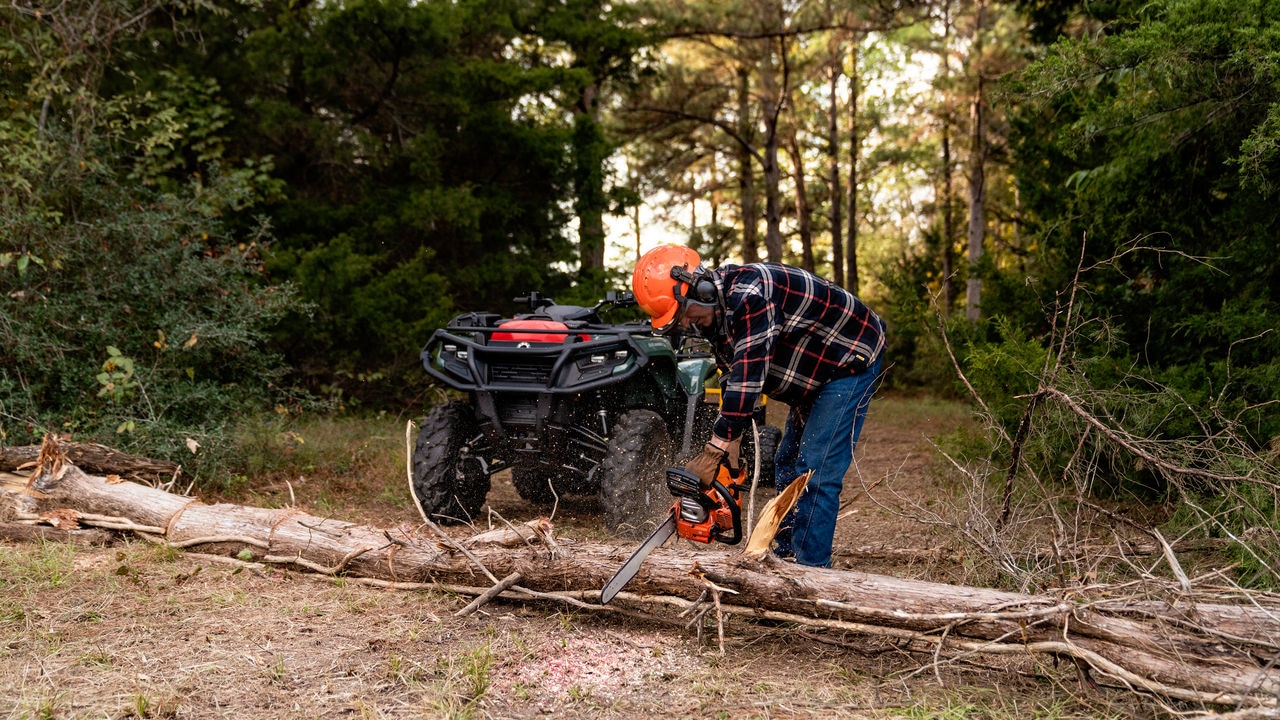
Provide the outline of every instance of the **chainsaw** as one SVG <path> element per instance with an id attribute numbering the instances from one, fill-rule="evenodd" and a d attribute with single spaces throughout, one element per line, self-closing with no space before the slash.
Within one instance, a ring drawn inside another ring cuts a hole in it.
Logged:
<path id="1" fill-rule="evenodd" d="M 636 574 L 645 558 L 656 548 L 662 546 L 673 534 L 692 541 L 708 544 L 715 540 L 732 546 L 742 539 L 741 511 L 739 498 L 745 476 L 745 469 L 733 470 L 723 465 L 709 487 L 702 487 L 698 478 L 683 468 L 668 468 L 666 475 L 667 488 L 675 498 L 670 515 L 634 552 L 601 590 L 601 604 L 608 604 Z"/>

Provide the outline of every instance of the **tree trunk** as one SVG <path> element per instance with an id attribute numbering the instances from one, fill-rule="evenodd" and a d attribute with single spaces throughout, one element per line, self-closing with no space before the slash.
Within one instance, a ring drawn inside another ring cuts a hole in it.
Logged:
<path id="1" fill-rule="evenodd" d="M 154 460 L 130 455 L 100 444 L 64 442 L 59 445 L 72 463 L 86 471 L 103 475 L 112 474 L 140 481 L 146 484 L 154 484 L 182 478 L 181 466 L 170 461 Z M 0 446 L 0 470 L 21 470 L 25 465 L 37 463 L 40 452 L 40 446 Z"/>
<path id="2" fill-rule="evenodd" d="M 954 263 L 954 204 L 951 138 L 954 120 L 950 96 L 944 95 L 941 121 L 942 169 L 942 201 L 943 223 L 941 243 L 942 312 L 944 316 L 949 316 L 955 302 L 953 287 Z M 952 23 L 950 13 L 950 1 L 943 4 L 943 20 L 942 79 L 945 87 L 951 88 L 951 67 L 950 63 Z"/>
<path id="3" fill-rule="evenodd" d="M 858 236 L 858 220 L 859 164 L 861 144 L 859 129 L 859 98 L 860 88 L 858 64 L 861 33 L 855 31 L 850 44 L 850 106 L 849 110 L 850 128 L 849 169 L 848 230 L 848 238 L 845 255 L 846 269 L 844 287 L 856 295 L 859 291 L 859 274 L 857 248 Z"/>
<path id="4" fill-rule="evenodd" d="M 753 139 L 755 134 L 750 112 L 750 78 L 748 69 L 743 67 L 738 70 L 739 85 L 738 92 L 738 133 L 742 140 L 738 146 L 738 176 L 743 232 L 743 247 L 742 254 L 744 263 L 758 262 L 759 258 L 757 227 L 758 213 L 756 202 L 752 154 L 749 144 Z"/>
<path id="5" fill-rule="evenodd" d="M 781 230 L 780 170 L 778 160 L 779 145 L 777 127 L 769 127 L 766 141 L 763 180 L 765 189 L 766 209 L 766 228 L 765 241 L 767 260 L 780 263 L 784 261 Z"/>
<path id="6" fill-rule="evenodd" d="M 830 192 L 830 233 L 832 248 L 832 268 L 834 283 L 844 287 L 843 219 L 842 214 L 843 193 L 840 179 L 839 140 L 839 114 L 838 89 L 840 73 L 838 54 L 832 61 L 830 71 L 827 140 L 828 169 Z"/>
<path id="7" fill-rule="evenodd" d="M 1082 588 L 1065 597 L 956 586 L 854 572 L 804 567 L 770 558 L 760 561 L 733 553 L 658 549 L 647 560 L 617 604 L 682 605 L 711 593 L 731 612 L 898 639 L 914 650 L 948 649 L 999 654 L 1041 653 L 1074 658 L 1079 665 L 1135 689 L 1198 702 L 1274 707 L 1280 688 L 1280 672 L 1269 660 L 1280 646 L 1280 622 L 1275 601 L 1257 597 L 1252 604 L 1234 606 L 1171 594 L 1169 600 L 1100 599 Z M 83 523 L 130 531 L 171 546 L 381 581 L 440 584 L 478 594 L 501 584 L 511 588 L 493 595 L 549 598 L 606 613 L 615 607 L 598 605 L 599 590 L 631 549 L 607 543 L 550 539 L 549 524 L 533 524 L 525 534 L 509 533 L 518 545 L 471 543 L 448 536 L 436 526 L 385 530 L 311 515 L 296 509 L 268 509 L 225 504 L 211 505 L 146 486 L 89 475 L 63 461 L 54 443 L 26 488 L 0 494 L 18 515 L 67 507 L 78 512 Z"/>
<path id="8" fill-rule="evenodd" d="M 795 129 L 791 127 L 788 138 L 788 147 L 792 162 L 793 180 L 795 187 L 795 204 L 799 239 L 801 244 L 801 267 L 810 272 L 815 272 L 815 260 L 813 248 L 811 224 L 811 210 L 808 199 L 803 155 Z"/>
<path id="9" fill-rule="evenodd" d="M 971 107 L 971 134 L 969 194 L 968 249 L 968 277 L 966 291 L 966 316 L 971 322 L 980 318 L 981 279 L 979 275 L 979 264 L 982 258 L 985 229 L 985 178 L 986 142 L 984 108 L 984 87 L 982 59 L 986 4 L 984 0 L 978 4 L 973 51 L 973 63 L 976 85 Z"/>
<path id="10" fill-rule="evenodd" d="M 840 178 L 839 100 L 838 96 L 839 80 L 842 74 L 842 34 L 832 32 L 828 52 L 830 56 L 827 64 L 828 82 L 828 100 L 826 137 L 827 143 L 826 152 L 830 203 L 829 210 L 830 235 L 832 251 L 832 279 L 836 285 L 844 287 L 843 218 L 843 193 Z M 831 0 L 825 0 L 824 9 L 828 23 L 835 26 L 835 19 Z"/>
<path id="11" fill-rule="evenodd" d="M 943 306 L 942 311 L 944 315 L 949 316 L 955 302 L 953 287 L 954 263 L 954 216 L 950 130 L 950 124 L 944 121 L 942 141 L 943 157 L 943 225 L 941 243 L 941 253 Z"/>
<path id="12" fill-rule="evenodd" d="M 60 529 L 45 525 L 0 522 L 0 538 L 17 541 L 34 542 L 54 542 L 90 546 L 105 546 L 113 543 L 116 538 L 110 531 L 98 529 Z"/>
<path id="13" fill-rule="evenodd" d="M 780 144 L 779 123 L 782 101 L 779 95 L 783 90 L 777 86 L 773 76 L 773 68 L 771 63 L 762 71 L 763 101 L 763 112 L 765 128 L 762 175 L 765 194 L 765 243 L 767 259 L 774 262 L 784 262 L 781 229 L 781 213 L 779 149 Z"/>
<path id="14" fill-rule="evenodd" d="M 605 164 L 608 158 L 608 148 L 600 127 L 598 102 L 599 84 L 592 83 L 583 88 L 574 120 L 573 146 L 574 158 L 575 209 L 578 219 L 580 265 L 579 274 L 584 278 L 604 271 L 605 233 L 603 218 L 606 204 L 604 188 Z"/>
<path id="15" fill-rule="evenodd" d="M 645 202 L 637 201 L 630 209 L 630 218 L 634 239 L 634 254 L 630 264 L 634 265 L 642 257 L 642 244 L 644 225 L 642 212 Z M 628 158 L 627 163 L 629 183 L 633 187 L 639 188 L 639 184 L 633 158 Z"/>

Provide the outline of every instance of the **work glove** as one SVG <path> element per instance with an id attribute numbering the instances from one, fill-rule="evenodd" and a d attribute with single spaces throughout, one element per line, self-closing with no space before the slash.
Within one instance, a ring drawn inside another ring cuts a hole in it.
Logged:
<path id="1" fill-rule="evenodd" d="M 741 443 L 741 438 L 733 441 L 724 441 L 718 438 L 707 443 L 701 453 L 686 464 L 685 470 L 698 477 L 702 487 L 710 487 L 713 480 L 717 478 L 719 468 L 722 463 L 731 469 L 736 471 L 740 466 L 739 454 Z M 725 443 L 724 448 L 715 443 Z"/>
<path id="2" fill-rule="evenodd" d="M 724 464 L 730 469 L 736 473 L 741 467 L 740 449 L 742 444 L 743 436 L 739 435 L 737 439 L 729 442 L 725 448 L 725 455 Z"/>

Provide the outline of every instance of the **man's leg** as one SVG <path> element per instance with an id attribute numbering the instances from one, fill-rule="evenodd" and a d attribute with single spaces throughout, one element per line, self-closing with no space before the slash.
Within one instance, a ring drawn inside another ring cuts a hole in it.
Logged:
<path id="1" fill-rule="evenodd" d="M 794 511 L 791 526 L 790 544 L 798 564 L 825 567 L 830 565 L 833 539 L 844 476 L 850 466 L 879 370 L 878 361 L 865 372 L 829 383 L 821 389 L 806 420 L 799 444 L 798 465 L 802 471 L 812 468 L 814 472 Z"/>
<path id="2" fill-rule="evenodd" d="M 775 488 L 779 494 L 808 469 L 801 467 L 799 450 L 804 426 L 804 416 L 801 410 L 793 407 L 789 412 L 785 423 L 783 435 L 779 443 L 775 456 Z M 792 529 L 795 514 L 794 510 L 785 517 L 776 534 L 774 551 L 777 556 L 785 558 L 795 557 L 792 548 Z"/>

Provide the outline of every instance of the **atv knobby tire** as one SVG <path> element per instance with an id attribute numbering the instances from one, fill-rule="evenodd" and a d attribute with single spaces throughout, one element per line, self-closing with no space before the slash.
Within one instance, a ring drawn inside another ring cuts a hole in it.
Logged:
<path id="1" fill-rule="evenodd" d="M 666 470 L 673 461 L 674 445 L 664 421 L 657 413 L 646 410 L 632 410 L 621 415 L 614 426 L 614 433 L 600 467 L 600 495 L 606 528 L 612 533 L 625 538 L 643 537 L 668 516 L 673 500 L 666 486 Z"/>
<path id="2" fill-rule="evenodd" d="M 458 524 L 471 521 L 478 516 L 490 487 L 490 481 L 479 458 L 470 456 L 467 443 L 478 433 L 474 410 L 468 403 L 455 401 L 434 408 L 421 423 L 413 457 L 412 493 L 426 516 L 432 520 L 444 524 Z"/>
<path id="3" fill-rule="evenodd" d="M 512 468 L 512 482 L 519 496 L 526 501 L 535 504 L 548 505 L 555 502 L 557 489 L 554 493 L 549 483 L 552 477 L 552 473 L 546 470 L 523 468 Z"/>
<path id="4" fill-rule="evenodd" d="M 763 425 L 758 428 L 760 457 L 760 467 L 756 487 L 771 490 L 775 489 L 775 458 L 783 433 L 782 429 L 769 425 Z M 749 433 L 741 451 L 741 456 L 746 465 L 748 471 L 747 482 L 757 477 L 754 466 L 755 456 L 755 449 L 752 442 L 752 437 Z"/>

